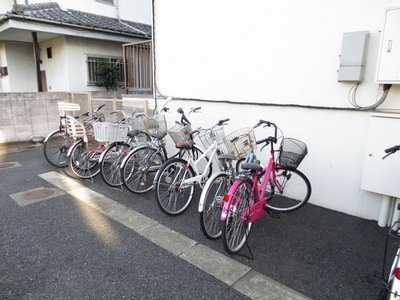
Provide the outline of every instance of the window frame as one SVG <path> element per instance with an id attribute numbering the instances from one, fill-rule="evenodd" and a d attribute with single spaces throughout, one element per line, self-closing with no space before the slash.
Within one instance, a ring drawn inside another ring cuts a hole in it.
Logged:
<path id="1" fill-rule="evenodd" d="M 89 86 L 96 86 L 96 81 L 97 81 L 93 73 L 98 69 L 94 66 L 97 64 L 102 60 L 108 60 L 110 64 L 117 63 L 118 63 L 119 69 L 119 73 L 118 86 L 124 86 L 125 81 L 124 70 L 124 64 L 123 57 L 115 56 L 111 56 L 93 55 L 87 54 L 86 57 L 86 69 L 87 73 L 86 80 L 86 85 Z"/>

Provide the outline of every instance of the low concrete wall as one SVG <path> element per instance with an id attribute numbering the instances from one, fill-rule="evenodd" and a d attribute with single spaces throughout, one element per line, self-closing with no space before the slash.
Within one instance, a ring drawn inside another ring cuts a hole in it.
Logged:
<path id="1" fill-rule="evenodd" d="M 37 135 L 45 137 L 52 131 L 58 128 L 59 122 L 59 114 L 57 101 L 68 101 L 73 93 L 61 92 L 46 92 L 42 93 L 0 93 L 0 143 L 22 142 L 31 140 L 32 136 Z M 91 92 L 89 98 L 103 98 L 105 99 L 120 98 L 122 95 L 112 92 Z"/>

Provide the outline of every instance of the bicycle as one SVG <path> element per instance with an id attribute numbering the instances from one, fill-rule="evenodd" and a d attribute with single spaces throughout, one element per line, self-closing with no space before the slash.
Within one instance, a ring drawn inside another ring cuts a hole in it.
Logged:
<path id="1" fill-rule="evenodd" d="M 44 140 L 44 146 L 43 150 L 45 159 L 53 166 L 58 168 L 62 168 L 68 165 L 67 155 L 68 149 L 72 146 L 74 142 L 73 138 L 68 135 L 66 128 L 66 112 L 79 111 L 80 109 L 79 104 L 59 101 L 58 104 L 60 121 L 58 129 L 51 132 L 47 136 Z"/>
<path id="2" fill-rule="evenodd" d="M 399 227 L 400 223 L 400 219 L 395 221 L 388 231 L 386 238 L 383 263 L 382 268 L 382 272 L 379 274 L 374 274 L 381 279 L 382 283 L 382 288 L 379 297 L 380 300 L 392 299 L 396 299 L 400 297 L 400 245 L 398 248 L 395 256 L 389 273 L 387 278 L 384 277 L 386 262 L 387 251 L 389 242 L 389 236 L 397 240 L 400 240 L 400 232 Z M 386 154 L 382 159 L 384 159 L 400 150 L 400 145 L 395 145 L 395 146 L 388 148 L 384 150 Z M 400 202 L 396 208 L 400 211 Z"/>
<path id="3" fill-rule="evenodd" d="M 223 125 L 230 119 L 219 120 L 213 127 L 205 129 L 199 129 L 195 131 L 206 149 L 202 155 L 196 159 L 191 152 L 194 146 L 194 140 L 189 140 L 175 144 L 178 149 L 183 149 L 187 154 L 187 160 L 180 158 L 173 158 L 166 161 L 160 168 L 156 175 L 154 182 L 156 190 L 156 201 L 159 208 L 167 215 L 178 215 L 184 212 L 190 204 L 193 197 L 196 184 L 203 188 L 207 180 L 212 173 L 212 162 L 217 154 L 223 153 L 224 149 L 222 147 L 224 135 Z"/>
<path id="4" fill-rule="evenodd" d="M 99 159 L 100 155 L 105 148 L 105 143 L 101 143 L 95 140 L 94 133 L 94 124 L 97 122 L 105 122 L 104 114 L 99 112 L 100 109 L 106 105 L 103 104 L 91 112 L 91 119 L 85 121 L 81 123 L 71 116 L 67 116 L 66 120 L 68 133 L 76 140 L 72 147 L 67 151 L 68 166 L 72 173 L 78 177 L 84 179 L 92 178 L 100 173 Z"/>
<path id="5" fill-rule="evenodd" d="M 225 137 L 224 142 L 229 153 L 219 155 L 218 158 L 222 163 L 224 169 L 214 173 L 207 181 L 201 194 L 198 209 L 200 217 L 200 224 L 202 232 L 209 239 L 214 240 L 219 238 L 222 234 L 220 216 L 222 211 L 223 197 L 228 192 L 230 187 L 239 173 L 241 164 L 253 162 L 256 158 L 255 151 L 258 143 L 255 139 L 253 128 L 242 128 L 237 130 Z M 232 165 L 236 159 L 236 168 Z"/>
<path id="6" fill-rule="evenodd" d="M 112 142 L 102 153 L 99 160 L 100 168 L 100 175 L 106 184 L 112 187 L 117 187 L 123 184 L 121 177 L 120 167 L 122 161 L 132 149 L 151 141 L 150 135 L 144 131 L 144 123 L 136 115 L 136 110 L 132 111 L 131 115 L 127 115 L 123 110 L 112 111 L 111 114 L 123 113 L 123 118 L 112 125 L 107 126 L 110 128 L 103 128 L 104 131 L 108 133 L 107 137 L 103 137 L 102 139 L 96 137 L 96 140 L 106 142 Z M 120 128 L 118 125 L 127 123 L 129 124 L 129 130 L 126 137 L 123 132 L 119 133 Z"/>
<path id="7" fill-rule="evenodd" d="M 143 194 L 153 189 L 154 187 L 153 181 L 156 173 L 160 167 L 168 158 L 182 157 L 182 151 L 179 151 L 171 157 L 169 157 L 165 145 L 164 138 L 169 133 L 172 139 L 176 142 L 178 142 L 190 137 L 191 125 L 182 108 L 178 108 L 178 113 L 181 114 L 181 120 L 167 132 L 165 129 L 158 133 L 159 130 L 151 134 L 151 142 L 133 149 L 128 154 L 123 160 L 120 167 L 121 175 L 121 179 L 124 186 L 130 191 L 137 194 Z M 160 118 L 161 112 L 166 111 L 164 107 L 157 116 L 152 117 L 142 114 L 146 119 L 155 121 Z M 201 149 L 194 147 L 191 153 L 197 157 L 202 153 Z M 199 107 L 190 109 L 189 114 L 197 112 L 200 108 Z M 166 128 L 166 125 L 162 126 Z"/>
<path id="8" fill-rule="evenodd" d="M 224 249 L 230 254 L 237 254 L 242 248 L 246 242 L 251 229 L 252 222 L 261 217 L 265 212 L 269 212 L 272 216 L 276 216 L 281 212 L 288 212 L 298 209 L 306 204 L 310 197 L 311 193 L 311 185 L 306 176 L 296 169 L 307 153 L 307 147 L 303 142 L 292 139 L 282 139 L 278 163 L 275 159 L 275 151 L 274 146 L 277 142 L 277 126 L 273 123 L 268 121 L 260 120 L 258 126 L 265 124 L 265 127 L 274 127 L 274 136 L 271 136 L 259 142 L 265 143 L 261 150 L 270 144 L 270 157 L 267 165 L 263 168 L 259 163 L 243 163 L 241 167 L 247 171 L 240 174 L 236 181 L 232 185 L 228 193 L 224 195 L 223 201 L 224 201 L 221 215 L 222 227 L 222 234 Z"/>

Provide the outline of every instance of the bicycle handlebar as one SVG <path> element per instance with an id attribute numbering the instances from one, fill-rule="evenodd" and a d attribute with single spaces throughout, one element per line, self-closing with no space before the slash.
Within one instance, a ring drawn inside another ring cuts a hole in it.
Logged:
<path id="1" fill-rule="evenodd" d="M 219 120 L 217 125 L 219 126 L 223 125 L 227 125 L 225 124 L 223 124 L 229 121 L 230 120 L 228 117 L 227 119 Z"/>
<path id="2" fill-rule="evenodd" d="M 397 145 L 393 146 L 384 150 L 386 154 L 387 153 L 394 153 L 400 150 L 400 145 Z"/>
<path id="3" fill-rule="evenodd" d="M 396 152 L 400 150 L 400 145 L 397 145 L 393 146 L 384 150 L 385 154 L 386 153 L 388 154 L 386 155 L 381 159 L 385 159 L 388 156 L 395 153 Z"/>

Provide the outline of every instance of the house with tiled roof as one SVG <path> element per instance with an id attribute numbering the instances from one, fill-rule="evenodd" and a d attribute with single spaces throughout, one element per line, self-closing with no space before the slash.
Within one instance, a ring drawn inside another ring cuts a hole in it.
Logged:
<path id="1" fill-rule="evenodd" d="M 48 2 L 29 0 L 31 1 L 4 0 L 0 5 L 0 92 L 75 91 L 96 91 L 105 89 L 95 85 L 97 80 L 95 72 L 101 60 L 105 60 L 110 64 L 117 65 L 120 70 L 120 86 L 124 86 L 123 57 L 123 45 L 151 40 L 152 32 L 151 25 L 151 1 L 145 0 L 78 0 Z"/>

